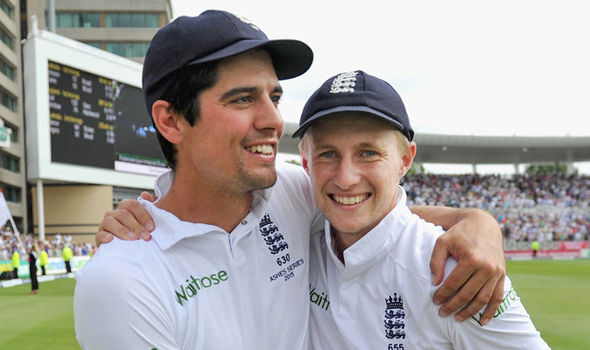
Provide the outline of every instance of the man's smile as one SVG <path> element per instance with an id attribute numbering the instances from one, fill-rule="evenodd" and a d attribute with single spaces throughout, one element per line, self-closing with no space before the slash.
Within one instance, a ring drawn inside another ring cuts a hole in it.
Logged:
<path id="1" fill-rule="evenodd" d="M 257 145 L 247 146 L 246 148 L 249 152 L 254 153 L 256 153 L 266 155 L 272 155 L 274 152 L 273 146 L 269 144 L 259 144 Z"/>
<path id="2" fill-rule="evenodd" d="M 348 196 L 331 194 L 329 195 L 332 200 L 339 204 L 346 205 L 353 205 L 358 204 L 365 201 L 366 200 L 371 196 L 368 192 L 364 194 L 353 196 Z"/>

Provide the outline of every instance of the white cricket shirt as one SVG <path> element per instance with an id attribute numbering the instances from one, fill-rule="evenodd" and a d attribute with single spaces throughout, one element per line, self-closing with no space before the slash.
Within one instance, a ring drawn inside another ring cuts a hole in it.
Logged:
<path id="1" fill-rule="evenodd" d="M 230 234 L 215 226 L 181 221 L 173 215 L 148 202 L 141 201 L 152 217 L 156 227 L 151 241 L 122 241 L 117 239 L 102 246 L 84 269 L 78 273 L 74 301 L 75 326 L 77 338 L 83 349 L 270 349 L 308 349 L 309 290 L 308 269 L 310 227 L 321 230 L 323 222 L 314 203 L 308 177 L 300 167 L 286 165 L 278 168 L 278 180 L 273 188 L 255 192 L 251 211 Z M 171 172 L 158 177 L 156 188 L 160 198 L 168 190 L 172 180 Z"/>
<path id="2" fill-rule="evenodd" d="M 483 328 L 479 323 L 480 315 L 460 323 L 455 321 L 452 317 L 442 318 L 438 316 L 438 307 L 431 301 L 436 288 L 432 284 L 429 264 L 435 241 L 444 232 L 441 228 L 426 222 L 410 212 L 406 204 L 406 194 L 400 186 L 397 205 L 377 226 L 344 252 L 345 265 L 337 257 L 334 252 L 329 222 L 325 226 L 325 234 L 313 234 L 311 238 L 310 275 L 310 298 L 311 304 L 310 345 L 315 349 L 364 349 L 379 350 L 442 349 L 549 349 L 535 328 L 508 278 L 504 282 L 504 299 L 496 315 L 488 325 Z M 445 269 L 447 275 L 457 263 L 450 258 Z"/>

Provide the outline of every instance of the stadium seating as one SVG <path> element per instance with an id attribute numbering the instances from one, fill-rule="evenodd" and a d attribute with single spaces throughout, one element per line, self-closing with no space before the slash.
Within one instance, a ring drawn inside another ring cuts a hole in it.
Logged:
<path id="1" fill-rule="evenodd" d="M 518 241 L 534 241 L 588 240 L 590 233 L 590 177 L 564 174 L 520 175 L 501 176 L 497 175 L 443 175 L 421 174 L 406 177 L 402 183 L 407 193 L 410 204 L 423 205 L 444 205 L 454 207 L 476 207 L 486 210 L 496 217 L 507 239 Z"/>

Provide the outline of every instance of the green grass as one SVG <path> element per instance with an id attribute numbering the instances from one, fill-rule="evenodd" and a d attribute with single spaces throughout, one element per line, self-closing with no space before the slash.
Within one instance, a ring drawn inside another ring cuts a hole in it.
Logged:
<path id="1" fill-rule="evenodd" d="M 75 338 L 73 318 L 73 294 L 75 283 L 75 279 L 61 279 L 49 282 L 40 283 L 40 292 L 36 295 L 29 295 L 30 285 L 22 285 L 14 287 L 0 289 L 0 313 L 1 317 L 0 338 L 0 349 L 13 350 L 61 350 L 80 349 Z"/>
<path id="2" fill-rule="evenodd" d="M 546 260 L 526 261 L 509 261 L 506 268 L 516 290 L 542 337 L 552 349 L 583 350 L 590 349 L 590 259 L 585 260 L 557 261 Z"/>
<path id="3" fill-rule="evenodd" d="M 508 261 L 508 273 L 518 294 L 521 298 L 535 325 L 545 340 L 553 349 L 582 350 L 590 349 L 590 259 L 584 260 L 562 261 L 539 260 L 535 261 Z M 0 349 L 13 350 L 62 350 L 79 349 L 74 334 L 72 299 L 75 282 L 73 279 L 62 279 L 56 281 L 41 283 L 39 295 L 29 295 L 30 285 L 25 285 L 0 289 Z"/>

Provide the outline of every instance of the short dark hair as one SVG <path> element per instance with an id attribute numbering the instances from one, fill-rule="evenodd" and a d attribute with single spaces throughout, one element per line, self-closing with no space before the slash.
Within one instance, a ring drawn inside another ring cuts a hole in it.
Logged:
<path id="1" fill-rule="evenodd" d="M 187 66 L 173 73 L 169 80 L 172 81 L 166 89 L 160 99 L 168 102 L 172 111 L 184 117 L 192 127 L 198 120 L 200 113 L 200 103 L 199 99 L 202 92 L 211 87 L 218 81 L 218 62 L 211 62 L 195 66 Z M 157 128 L 154 123 L 156 130 L 156 136 L 169 167 L 174 171 L 176 166 L 176 150 L 173 144 L 163 137 Z"/>

